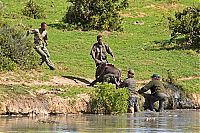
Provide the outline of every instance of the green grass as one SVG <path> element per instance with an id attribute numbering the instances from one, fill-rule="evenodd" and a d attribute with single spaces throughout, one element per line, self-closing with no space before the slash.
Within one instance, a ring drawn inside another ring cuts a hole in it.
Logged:
<path id="1" fill-rule="evenodd" d="M 126 75 L 126 70 L 130 68 L 134 69 L 136 73 L 136 79 L 139 80 L 148 79 L 152 73 L 159 73 L 163 76 L 166 77 L 168 69 L 174 71 L 177 77 L 200 76 L 200 59 L 198 54 L 188 54 L 182 50 L 177 49 L 171 50 L 159 50 L 160 46 L 153 41 L 161 41 L 170 39 L 170 32 L 167 27 L 167 17 L 174 15 L 175 11 L 183 9 L 184 7 L 197 4 L 200 0 L 180 0 L 176 6 L 166 5 L 167 0 L 159 1 L 150 0 L 140 1 L 129 0 L 130 2 L 130 7 L 121 14 L 131 13 L 132 17 L 124 17 L 124 32 L 113 32 L 111 33 L 103 32 L 104 42 L 108 43 L 114 52 L 116 59 L 114 63 L 109 56 L 108 60 L 122 70 L 124 78 Z M 49 26 L 48 30 L 49 40 L 49 44 L 48 48 L 50 52 L 52 61 L 56 64 L 57 71 L 50 71 L 46 65 L 42 66 L 42 70 L 46 76 L 50 77 L 55 75 L 60 76 L 66 76 L 70 75 L 79 77 L 94 78 L 95 69 L 95 65 L 89 54 L 92 44 L 96 42 L 96 35 L 100 32 L 96 31 L 81 32 L 83 31 L 66 31 L 60 30 L 55 27 Z M 35 0 L 45 8 L 47 16 L 47 18 L 36 20 L 23 16 L 21 11 L 24 5 L 27 0 L 2 0 L 6 6 L 4 10 L 4 21 L 13 25 L 20 23 L 27 26 L 32 26 L 37 29 L 42 21 L 44 21 L 50 25 L 59 23 L 65 13 L 67 6 L 66 0 L 48 0 L 43 1 L 39 0 Z M 192 81 L 184 81 L 185 87 L 189 90 L 192 85 L 198 83 L 198 81 Z M 144 25 L 134 25 L 135 21 L 144 22 Z M 138 12 L 144 14 L 144 17 L 137 16 Z M 54 3 L 54 7 L 51 7 L 51 1 Z M 200 89 L 196 89 L 196 91 L 200 91 Z"/>
<path id="2" fill-rule="evenodd" d="M 200 79 L 192 79 L 194 80 L 186 81 L 178 81 L 179 84 L 182 85 L 182 86 L 186 92 L 197 93 L 199 93 L 200 91 Z"/>
<path id="3" fill-rule="evenodd" d="M 54 91 L 59 93 L 55 94 L 64 98 L 70 97 L 75 99 L 78 94 L 88 93 L 86 94 L 93 94 L 94 90 L 93 88 L 89 87 L 82 87 L 64 86 L 31 86 L 15 85 L 0 85 L 0 101 L 4 101 L 7 97 L 10 97 L 15 98 L 19 96 L 26 96 L 37 95 L 41 90 L 45 90 L 50 92 Z"/>

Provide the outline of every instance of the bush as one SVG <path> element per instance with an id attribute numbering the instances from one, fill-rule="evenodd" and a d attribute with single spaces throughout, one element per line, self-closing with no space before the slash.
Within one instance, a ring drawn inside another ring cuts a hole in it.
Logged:
<path id="1" fill-rule="evenodd" d="M 200 22 L 199 24 L 200 16 L 200 6 L 196 7 L 189 7 L 185 8 L 182 12 L 176 12 L 175 14 L 175 18 L 171 17 L 168 18 L 169 22 L 169 29 L 172 31 L 171 36 L 171 41 L 175 40 L 177 37 L 182 36 L 183 36 L 185 44 L 185 45 L 189 46 L 193 46 L 196 48 L 200 48 Z"/>
<path id="2" fill-rule="evenodd" d="M 109 114 L 113 112 L 118 113 L 123 113 L 127 112 L 127 108 L 128 108 L 127 102 L 129 94 L 128 93 L 128 89 L 120 88 L 121 89 L 116 89 L 114 85 L 106 83 L 103 84 L 98 86 L 97 90 L 95 91 L 95 95 L 93 101 L 93 109 L 92 109 L 94 113 L 100 113 Z"/>
<path id="3" fill-rule="evenodd" d="M 93 30 L 91 29 L 98 30 L 102 30 L 117 31 L 122 30 L 122 19 L 119 14 L 119 12 L 123 9 L 127 8 L 128 4 L 128 0 L 122 0 L 124 1 L 118 0 L 69 0 L 67 1 L 71 3 L 71 5 L 68 9 L 63 19 L 64 23 L 67 23 L 71 25 L 76 27 L 77 29 L 88 30 Z"/>
<path id="4" fill-rule="evenodd" d="M 44 9 L 40 6 L 36 4 L 33 0 L 29 0 L 26 4 L 23 10 L 22 11 L 23 15 L 36 19 L 45 18 L 46 16 L 44 13 Z"/>
<path id="5" fill-rule="evenodd" d="M 0 59 L 1 57 L 0 65 L 0 70 L 13 70 L 18 66 L 23 69 L 31 69 L 36 67 L 37 65 L 36 61 L 37 59 L 37 58 L 34 53 L 33 47 L 34 45 L 31 41 L 29 37 L 27 37 L 25 33 L 17 27 L 13 28 L 11 28 L 8 26 L 4 25 L 4 26 L 0 28 Z"/>

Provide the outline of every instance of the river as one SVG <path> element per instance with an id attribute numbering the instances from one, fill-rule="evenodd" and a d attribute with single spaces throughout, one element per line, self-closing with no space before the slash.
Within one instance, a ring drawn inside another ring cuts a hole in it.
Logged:
<path id="1" fill-rule="evenodd" d="M 118 133 L 135 132 L 141 133 L 142 132 L 160 133 L 171 132 L 200 132 L 200 111 L 190 110 L 180 110 L 176 111 L 167 111 L 163 113 L 149 112 L 141 112 L 133 114 L 106 115 L 82 114 L 71 114 L 63 116 L 63 115 L 59 116 L 39 117 L 30 117 L 0 116 L 0 133 L 8 132 L 13 133 L 72 133 L 89 132 L 93 133 L 98 132 L 114 132 Z"/>

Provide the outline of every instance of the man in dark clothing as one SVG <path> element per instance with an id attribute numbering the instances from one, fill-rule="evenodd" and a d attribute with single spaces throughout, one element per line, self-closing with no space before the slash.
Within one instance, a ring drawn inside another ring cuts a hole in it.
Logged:
<path id="1" fill-rule="evenodd" d="M 103 63 L 108 63 L 107 58 L 107 54 L 110 54 L 112 57 L 114 62 L 115 60 L 115 58 L 113 53 L 111 49 L 108 45 L 103 43 L 103 39 L 102 35 L 98 35 L 97 38 L 97 40 L 98 42 L 94 44 L 91 50 L 91 53 L 90 54 L 94 60 L 96 64 L 96 66 L 98 66 Z"/>
<path id="2" fill-rule="evenodd" d="M 136 83 L 134 79 L 133 80 L 134 76 L 134 72 L 133 70 L 129 70 L 127 76 L 127 77 L 120 85 L 120 87 L 127 87 L 129 91 L 128 107 L 128 112 L 130 113 L 139 112 L 138 98 L 136 88 Z"/>
<path id="3" fill-rule="evenodd" d="M 151 91 L 150 97 L 149 100 L 150 106 L 150 110 L 153 111 L 154 107 L 154 103 L 157 101 L 159 101 L 159 105 L 158 112 L 162 112 L 164 109 L 164 103 L 167 99 L 167 95 L 161 92 L 165 91 L 163 90 L 165 89 L 163 84 L 160 80 L 160 75 L 158 74 L 154 74 L 151 76 L 152 80 L 153 81 L 151 81 L 142 88 L 139 90 L 138 91 L 139 94 L 141 94 L 149 90 Z"/>

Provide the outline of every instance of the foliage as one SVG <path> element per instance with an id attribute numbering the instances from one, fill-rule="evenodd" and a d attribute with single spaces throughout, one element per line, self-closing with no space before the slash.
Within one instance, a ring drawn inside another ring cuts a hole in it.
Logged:
<path id="1" fill-rule="evenodd" d="M 109 114 L 113 112 L 120 113 L 128 112 L 127 111 L 127 107 L 128 107 L 127 103 L 128 97 L 128 89 L 120 88 L 121 89 L 117 89 L 111 84 L 105 83 L 100 85 L 99 85 L 95 92 L 95 94 L 92 105 L 94 114 L 95 113 L 100 113 Z"/>
<path id="2" fill-rule="evenodd" d="M 120 16 L 119 12 L 123 9 L 127 8 L 128 4 L 128 0 L 122 0 L 124 1 L 116 0 L 69 0 L 67 1 L 71 3 L 71 5 L 68 9 L 63 19 L 64 22 L 77 27 L 83 30 L 89 30 L 93 29 L 98 30 L 104 30 L 115 31 L 122 30 L 122 19 Z"/>
<path id="3" fill-rule="evenodd" d="M 16 27 L 14 28 L 13 28 L 5 25 L 0 28 L 0 59 L 1 57 L 0 66 L 0 70 L 13 70 L 15 69 L 17 65 L 21 68 L 28 69 L 34 68 L 38 65 L 36 65 L 36 61 L 37 57 L 34 55 L 33 46 L 34 46 L 30 39 L 31 38 L 26 37 L 26 34 L 21 30 Z"/>
<path id="4" fill-rule="evenodd" d="M 22 11 L 23 15 L 36 19 L 45 18 L 44 10 L 40 5 L 36 4 L 37 3 L 32 0 L 29 0 L 26 4 L 23 10 Z"/>
<path id="5" fill-rule="evenodd" d="M 171 84 L 175 84 L 177 80 L 175 76 L 173 71 L 169 70 L 167 70 L 167 78 L 166 79 L 164 78 L 162 79 L 163 81 Z"/>
<path id="6" fill-rule="evenodd" d="M 171 40 L 173 40 L 179 36 L 184 36 L 184 38 L 186 41 L 186 45 L 192 46 L 190 45 L 192 45 L 196 47 L 200 48 L 200 22 L 199 24 L 200 16 L 200 5 L 197 7 L 189 7 L 185 8 L 182 12 L 176 12 L 175 14 L 175 18 L 169 17 L 169 29 L 172 31 L 171 36 L 172 37 Z"/>

